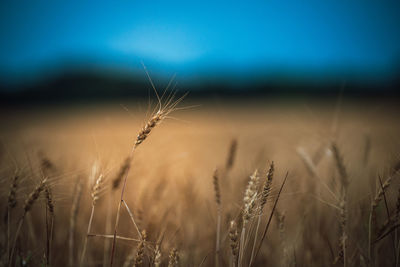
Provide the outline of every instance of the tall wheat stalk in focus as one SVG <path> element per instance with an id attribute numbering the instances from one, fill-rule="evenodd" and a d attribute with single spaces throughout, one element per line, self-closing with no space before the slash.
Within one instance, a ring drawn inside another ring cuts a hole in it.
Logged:
<path id="1" fill-rule="evenodd" d="M 165 104 L 161 103 L 166 92 L 169 87 L 172 80 L 171 80 L 163 94 L 159 96 L 145 66 L 143 65 L 144 68 L 152 87 L 156 95 L 158 100 L 158 104 L 156 108 L 151 117 L 144 126 L 139 132 L 133 145 L 129 155 L 126 161 L 130 163 L 125 165 L 124 164 L 123 181 L 121 192 L 120 199 L 117 210 L 111 253 L 110 262 L 110 266 L 113 266 L 114 261 L 114 257 L 116 249 L 117 231 L 120 218 L 120 212 L 122 204 L 126 207 L 135 226 L 141 241 L 143 239 L 141 233 L 134 219 L 133 215 L 130 211 L 127 204 L 124 200 L 124 195 L 126 187 L 127 180 L 131 166 L 134 154 L 136 150 L 150 134 L 152 130 L 171 114 L 174 111 L 179 110 L 176 107 L 183 99 L 186 95 L 186 94 L 174 101 L 175 93 L 171 93 L 171 94 L 167 96 Z"/>

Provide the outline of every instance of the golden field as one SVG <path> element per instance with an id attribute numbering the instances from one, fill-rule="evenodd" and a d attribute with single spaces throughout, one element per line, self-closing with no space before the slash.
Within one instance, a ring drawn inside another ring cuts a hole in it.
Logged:
<path id="1" fill-rule="evenodd" d="M 397 266 L 400 261 L 400 234 L 397 227 L 400 222 L 399 165 L 400 132 L 399 109 L 395 100 L 315 99 L 260 99 L 256 100 L 190 99 L 190 95 L 177 107 L 188 107 L 168 115 L 134 151 L 127 178 L 124 199 L 120 212 L 114 257 L 111 255 L 115 222 L 123 183 L 114 188 L 113 184 L 133 146 L 139 132 L 151 117 L 147 101 L 123 102 L 37 107 L 10 107 L 2 109 L 0 136 L 1 140 L 0 163 L 2 209 L 1 236 L 1 265 L 9 266 L 109 266 L 112 257 L 114 266 L 250 266 L 278 266 Z M 44 178 L 48 178 L 30 209 L 24 212 L 29 195 Z M 262 195 L 272 161 L 274 166 L 271 190 Z M 249 192 L 249 177 L 258 169 L 258 183 L 254 185 L 255 192 Z M 146 233 L 140 237 L 133 221 Z M 215 196 L 215 183 L 220 195 L 220 206 Z M 268 200 L 261 210 L 260 202 L 263 196 Z M 236 257 L 231 249 L 236 245 L 240 256 Z M 49 193 L 54 210 L 52 214 L 48 202 Z M 280 188 L 287 172 L 287 179 L 280 195 Z M 234 159 L 231 168 L 227 163 L 229 156 Z M 133 220 L 129 215 L 124 203 L 129 207 Z M 232 142 L 236 142 L 236 150 L 232 151 Z M 261 238 L 268 223 L 265 239 Z M 237 241 L 233 229 L 237 227 Z"/>

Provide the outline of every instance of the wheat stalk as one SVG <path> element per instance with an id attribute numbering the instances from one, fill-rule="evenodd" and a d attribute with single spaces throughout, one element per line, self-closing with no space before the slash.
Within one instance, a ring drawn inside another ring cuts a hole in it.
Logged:
<path id="1" fill-rule="evenodd" d="M 74 237 L 75 229 L 79 207 L 81 197 L 82 193 L 82 183 L 78 177 L 74 192 L 75 192 L 73 200 L 70 214 L 69 227 L 69 265 L 70 267 L 74 266 L 74 258 L 75 260 L 74 253 Z"/>
<path id="2" fill-rule="evenodd" d="M 219 263 L 220 243 L 220 237 L 221 217 L 221 212 L 222 214 L 221 205 L 221 198 L 219 182 L 218 172 L 219 171 L 215 170 L 213 176 L 213 182 L 215 195 L 215 199 L 217 207 L 217 221 L 216 238 L 216 242 L 215 261 L 215 266 L 219 267 Z"/>
<path id="3" fill-rule="evenodd" d="M 372 245 L 373 232 L 377 232 L 372 230 L 373 223 L 376 219 L 376 209 L 379 204 L 382 200 L 384 196 L 385 191 L 390 185 L 392 180 L 392 176 L 389 176 L 386 180 L 380 187 L 371 203 L 370 213 L 369 220 L 369 228 L 368 241 L 369 239 L 368 248 L 368 255 L 370 262 L 372 259 L 372 249 L 373 243 Z"/>
<path id="4" fill-rule="evenodd" d="M 281 244 L 283 252 L 283 256 L 282 263 L 283 266 L 289 266 L 288 255 L 286 244 L 285 224 L 285 220 L 286 216 L 285 217 L 285 212 L 279 213 L 278 210 L 275 211 L 276 215 L 278 228 Z"/>
<path id="5" fill-rule="evenodd" d="M 10 231 L 11 221 L 11 213 L 13 209 L 17 206 L 17 200 L 16 196 L 18 185 L 19 175 L 15 174 L 13 177 L 10 187 L 9 193 L 8 196 L 6 217 L 7 227 L 7 257 L 10 253 L 10 245 L 11 245 L 10 241 L 11 235 Z"/>
<path id="6" fill-rule="evenodd" d="M 125 203 L 126 208 L 127 206 L 124 200 L 124 196 L 127 180 L 129 173 L 130 168 L 134 153 L 138 146 L 143 143 L 143 141 L 147 139 L 153 129 L 163 121 L 169 114 L 177 109 L 176 107 L 185 96 L 185 95 L 174 102 L 173 101 L 174 94 L 169 98 L 164 106 L 160 103 L 162 98 L 159 98 L 156 92 L 159 102 L 158 111 L 150 118 L 144 126 L 139 132 L 133 145 L 128 159 L 129 163 L 124 174 L 123 183 L 122 187 L 121 192 L 120 200 L 118 204 L 116 219 L 114 230 L 114 236 L 112 244 L 111 254 L 110 261 L 110 266 L 113 266 L 116 247 L 117 234 L 118 226 L 120 218 L 120 212 L 122 204 Z M 139 236 L 141 235 L 139 230 L 138 232 Z M 130 217 L 133 219 L 133 216 Z M 150 82 L 151 80 L 149 76 Z M 155 89 L 153 85 L 154 91 Z M 135 226 L 137 226 L 135 222 Z"/>
<path id="7" fill-rule="evenodd" d="M 9 267 L 13 266 L 12 265 L 13 256 L 15 249 L 17 240 L 22 226 L 25 218 L 27 214 L 31 209 L 33 205 L 36 201 L 40 195 L 40 193 L 44 190 L 47 180 L 47 178 L 43 178 L 38 186 L 33 190 L 25 201 L 23 208 L 23 213 L 19 221 L 16 232 L 13 244 L 9 258 Z"/>
<path id="8" fill-rule="evenodd" d="M 255 254 L 254 259 L 256 259 L 258 254 L 261 249 L 263 242 L 266 237 L 271 221 L 281 194 L 288 177 L 289 173 L 287 172 L 286 174 L 279 190 L 273 206 L 267 223 L 264 229 L 264 231 L 258 247 Z M 249 267 L 253 266 L 251 265 L 253 264 L 249 264 Z"/>
<path id="9" fill-rule="evenodd" d="M 347 216 L 346 201 L 344 198 L 339 205 L 340 217 L 340 221 L 339 219 L 340 224 L 341 234 L 339 238 L 339 246 L 338 254 L 334 260 L 334 264 L 337 264 L 338 262 L 342 262 L 345 267 L 347 263 L 346 258 L 346 245 L 347 235 L 346 230 L 347 220 Z"/>
<path id="10" fill-rule="evenodd" d="M 242 228 L 240 241 L 239 252 L 239 257 L 238 266 L 240 267 L 242 264 L 244 252 L 246 248 L 245 245 L 246 229 L 249 221 L 253 214 L 257 198 L 258 183 L 259 179 L 258 172 L 256 169 L 252 175 L 251 175 L 244 194 L 243 203 L 244 205 L 242 217 Z"/>
<path id="11" fill-rule="evenodd" d="M 336 144 L 336 143 L 333 142 L 331 146 L 331 149 L 333 153 L 337 169 L 339 173 L 340 180 L 341 180 L 342 189 L 347 189 L 349 184 L 348 174 L 347 173 L 344 163 L 343 159 Z"/>
<path id="12" fill-rule="evenodd" d="M 91 212 L 90 216 L 87 230 L 87 234 L 86 234 L 82 251 L 80 259 L 80 266 L 82 267 L 83 265 L 86 253 L 88 240 L 88 235 L 90 234 L 91 230 L 92 223 L 94 215 L 95 207 L 100 196 L 101 191 L 102 187 L 103 178 L 103 174 L 100 174 L 95 183 L 93 186 L 91 194 L 92 200 Z"/>
<path id="13" fill-rule="evenodd" d="M 110 233 L 112 230 L 112 218 L 111 220 L 112 212 L 112 202 L 113 200 L 111 196 L 109 196 L 107 200 L 107 205 L 106 216 L 105 221 L 106 219 L 105 226 L 105 233 Z M 104 241 L 103 254 L 103 267 L 104 267 L 108 266 L 109 262 L 110 244 L 109 240 L 105 239 Z"/>
<path id="14" fill-rule="evenodd" d="M 46 211 L 46 240 L 47 238 L 46 247 L 46 253 L 47 257 L 46 258 L 46 262 L 48 266 L 51 264 L 51 249 L 53 237 L 54 219 L 54 205 L 52 193 L 49 185 L 46 185 L 45 190 L 44 188 L 46 199 L 47 208 Z M 47 213 L 49 213 L 50 219 L 50 229 L 48 226 L 48 218 Z"/>
<path id="15" fill-rule="evenodd" d="M 250 266 L 252 262 L 253 262 L 256 244 L 260 225 L 261 221 L 261 216 L 263 212 L 263 209 L 266 203 L 270 193 L 271 189 L 274 172 L 274 162 L 271 162 L 269 169 L 266 175 L 266 179 L 262 190 L 261 195 L 259 207 L 259 212 L 257 220 L 257 224 L 255 234 L 250 261 Z"/>
<path id="16" fill-rule="evenodd" d="M 347 266 L 346 249 L 347 233 L 346 229 L 347 221 L 347 197 L 349 184 L 349 180 L 346 168 L 344 163 L 343 158 L 335 142 L 332 142 L 331 147 L 334 156 L 336 167 L 338 171 L 341 184 L 341 193 L 339 205 L 340 219 L 339 223 L 340 225 L 341 233 L 339 239 L 339 251 L 334 263 L 342 262 L 345 267 Z"/>

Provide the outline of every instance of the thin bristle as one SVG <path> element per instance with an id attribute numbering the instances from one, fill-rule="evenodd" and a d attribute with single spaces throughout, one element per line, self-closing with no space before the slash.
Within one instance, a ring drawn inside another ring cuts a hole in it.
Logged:
<path id="1" fill-rule="evenodd" d="M 154 128 L 159 124 L 172 112 L 176 110 L 176 106 L 181 102 L 186 95 L 186 94 L 174 101 L 175 96 L 174 92 L 169 98 L 168 96 L 167 102 L 162 107 L 161 102 L 157 111 L 147 122 L 144 126 L 139 132 L 136 139 L 134 144 L 134 148 L 135 148 L 141 144 L 149 135 Z"/>

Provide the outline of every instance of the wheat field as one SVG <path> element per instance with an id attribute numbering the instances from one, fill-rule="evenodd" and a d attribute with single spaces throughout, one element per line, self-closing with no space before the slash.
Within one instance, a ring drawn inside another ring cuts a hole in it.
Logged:
<path id="1" fill-rule="evenodd" d="M 206 99 L 190 99 L 190 94 L 173 110 L 171 104 L 159 113 L 152 113 L 147 98 L 139 101 L 35 107 L 14 106 L 2 109 L 0 137 L 1 228 L 0 237 L 1 266 L 288 266 L 399 266 L 400 257 L 400 233 L 397 228 L 400 216 L 400 200 L 399 109 L 394 101 L 373 99 L 257 99 L 231 100 L 222 98 Z"/>

